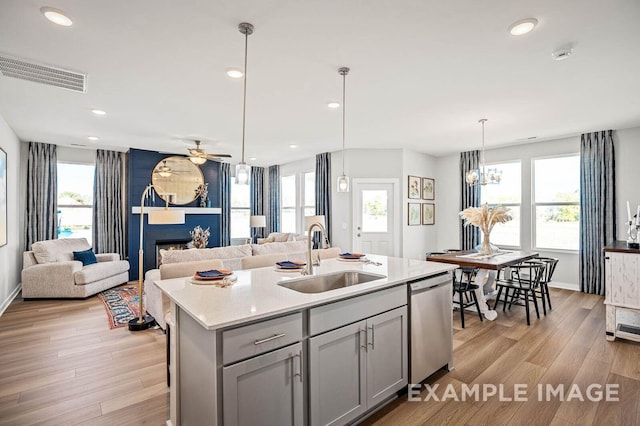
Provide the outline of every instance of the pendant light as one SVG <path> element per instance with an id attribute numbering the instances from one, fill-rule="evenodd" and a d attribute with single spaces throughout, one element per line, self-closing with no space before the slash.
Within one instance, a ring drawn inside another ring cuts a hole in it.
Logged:
<path id="1" fill-rule="evenodd" d="M 350 189 L 349 184 L 349 177 L 345 173 L 345 116 L 346 110 L 345 106 L 346 92 L 346 76 L 350 70 L 348 67 L 341 67 L 338 71 L 343 78 L 343 85 L 342 108 L 342 175 L 338 177 L 337 184 L 337 192 L 349 192 Z"/>
<path id="2" fill-rule="evenodd" d="M 501 182 L 502 172 L 495 168 L 486 169 L 485 160 L 485 123 L 489 119 L 480 119 L 479 121 L 482 127 L 482 146 L 480 162 L 478 169 L 470 170 L 466 176 L 466 181 L 470 186 L 493 184 L 498 184 Z"/>
<path id="3" fill-rule="evenodd" d="M 243 80 L 243 106 L 242 129 L 242 151 L 241 162 L 236 165 L 235 182 L 236 184 L 247 185 L 249 182 L 250 167 L 245 163 L 245 143 L 246 121 L 246 104 L 247 70 L 248 36 L 252 34 L 254 30 L 254 26 L 249 23 L 241 23 L 239 26 L 239 31 L 245 35 L 244 75 Z"/>

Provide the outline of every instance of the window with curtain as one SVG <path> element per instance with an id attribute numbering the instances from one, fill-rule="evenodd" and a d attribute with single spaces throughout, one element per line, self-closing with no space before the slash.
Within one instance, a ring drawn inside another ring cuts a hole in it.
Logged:
<path id="1" fill-rule="evenodd" d="M 239 185 L 235 183 L 235 179 L 231 179 L 231 215 L 230 238 L 250 238 L 250 185 Z"/>
<path id="2" fill-rule="evenodd" d="M 304 216 L 308 216 L 315 215 L 315 172 L 302 172 L 302 173 L 281 177 L 281 232 L 300 233 L 304 233 Z"/>
<path id="3" fill-rule="evenodd" d="M 487 164 L 486 168 L 496 168 L 502 171 L 502 179 L 500 184 L 489 184 L 481 187 L 481 204 L 487 203 L 489 206 L 502 205 L 509 208 L 512 220 L 503 224 L 496 224 L 491 233 L 491 243 L 500 246 L 519 248 L 521 246 L 520 235 L 521 223 L 520 219 L 521 205 L 521 161 L 510 162 Z"/>
<path id="4" fill-rule="evenodd" d="M 572 155 L 537 159 L 533 160 L 534 187 L 533 194 L 533 205 L 535 217 L 534 248 L 541 249 L 578 250 L 580 235 L 580 158 L 578 153 Z M 558 173 L 561 169 L 562 173 Z"/>
<path id="5" fill-rule="evenodd" d="M 85 238 L 92 245 L 93 200 L 95 164 L 78 164 L 57 162 L 57 230 L 59 239 L 68 238 Z"/>

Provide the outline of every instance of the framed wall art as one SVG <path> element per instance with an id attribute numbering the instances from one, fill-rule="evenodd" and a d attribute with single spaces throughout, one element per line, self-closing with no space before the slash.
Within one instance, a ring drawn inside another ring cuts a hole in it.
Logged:
<path id="1" fill-rule="evenodd" d="M 421 178 L 419 177 L 408 175 L 408 199 L 421 199 Z"/>
<path id="2" fill-rule="evenodd" d="M 7 244 L 7 153 L 0 147 L 0 247 L 1 247 Z"/>
<path id="3" fill-rule="evenodd" d="M 434 225 L 435 223 L 435 204 L 431 203 L 426 203 L 421 205 L 422 207 L 422 224 L 425 225 Z"/>
<path id="4" fill-rule="evenodd" d="M 421 221 L 421 203 L 408 203 L 408 225 L 413 226 L 420 225 Z"/>
<path id="5" fill-rule="evenodd" d="M 422 178 L 422 199 L 427 200 L 434 200 L 435 198 L 435 179 L 431 178 Z"/>

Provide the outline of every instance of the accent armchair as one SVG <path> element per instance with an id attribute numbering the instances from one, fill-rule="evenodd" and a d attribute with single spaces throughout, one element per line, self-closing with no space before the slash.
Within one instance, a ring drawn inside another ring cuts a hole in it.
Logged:
<path id="1" fill-rule="evenodd" d="M 24 299 L 37 298 L 85 298 L 99 292 L 116 286 L 128 282 L 129 261 L 120 260 L 120 255 L 115 253 L 103 254 L 95 254 L 99 263 L 83 266 L 82 262 L 73 260 L 73 251 L 81 251 L 91 248 L 86 239 L 82 238 L 72 239 L 51 240 L 32 243 L 32 251 L 24 252 L 23 257 L 22 284 L 22 295 Z"/>

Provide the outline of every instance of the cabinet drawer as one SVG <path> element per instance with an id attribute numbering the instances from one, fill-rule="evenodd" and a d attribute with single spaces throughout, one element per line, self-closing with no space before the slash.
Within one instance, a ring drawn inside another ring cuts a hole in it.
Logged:
<path id="1" fill-rule="evenodd" d="M 302 315 L 299 311 L 298 313 L 293 314 L 256 323 L 222 332 L 222 340 L 223 364 L 226 365 L 242 359 L 248 358 L 257 355 L 300 341 L 302 338 Z"/>
<path id="2" fill-rule="evenodd" d="M 407 304 L 407 288 L 405 284 L 399 286 L 341 301 L 310 309 L 309 322 L 309 335 L 313 336 L 378 314 Z"/>

